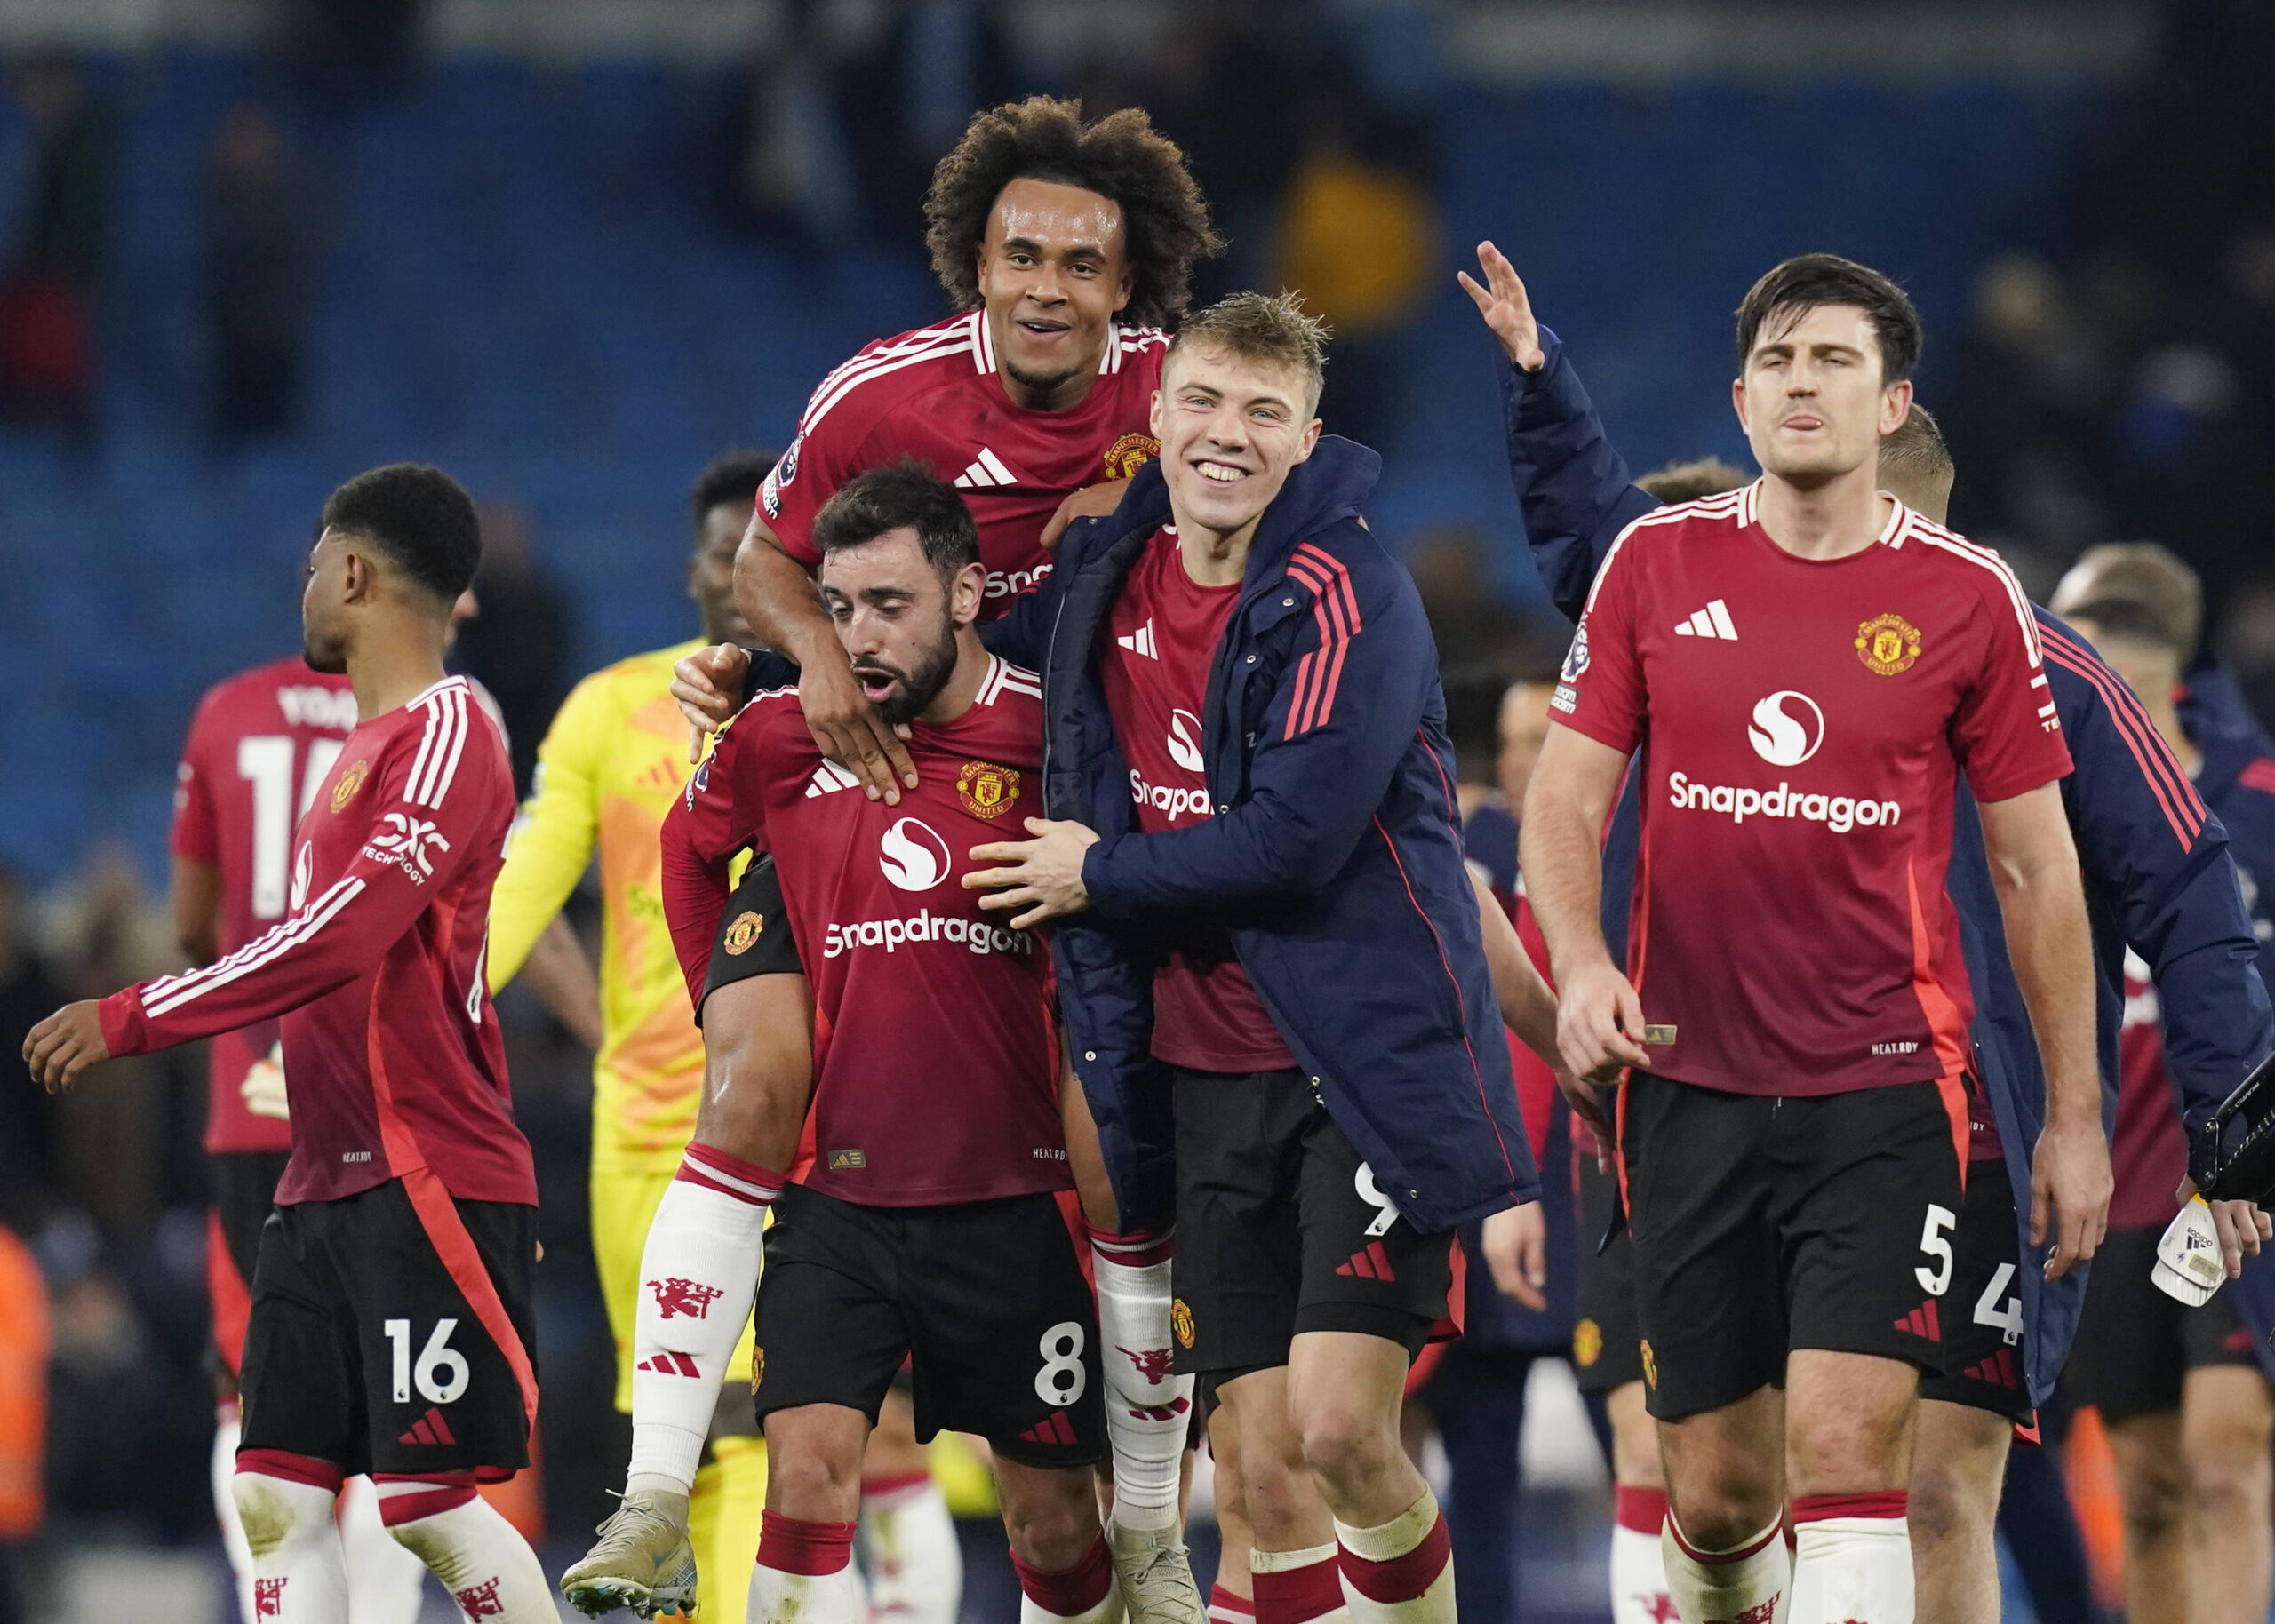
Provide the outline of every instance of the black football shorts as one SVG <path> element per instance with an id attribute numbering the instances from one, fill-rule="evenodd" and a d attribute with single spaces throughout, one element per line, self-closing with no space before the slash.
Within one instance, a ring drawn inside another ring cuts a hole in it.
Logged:
<path id="1" fill-rule="evenodd" d="M 2021 1256 L 2015 1197 L 2005 1162 L 1996 1158 L 1970 1161 L 1959 1222 L 1950 1239 L 1954 1260 L 1939 1322 L 1944 1336 L 1944 1369 L 1921 1373 L 1919 1397 L 1981 1409 L 2027 1425 L 2035 1413 L 2029 1394 L 2018 1273 Z"/>
<path id="2" fill-rule="evenodd" d="M 1421 1234 L 1397 1211 L 1305 1079 L 1291 1070 L 1240 1075 L 1176 1069 L 1174 1079 L 1177 1169 L 1177 1247 L 1172 1267 L 1172 1324 L 1177 1370 L 1224 1381 L 1248 1371 L 1286 1365 L 1293 1335 L 1312 1331 L 1349 1332 L 1385 1337 L 1416 1355 L 1449 1310 L 1453 1231 Z"/>
<path id="3" fill-rule="evenodd" d="M 1783 1385 L 1788 1352 L 1801 1348 L 1858 1353 L 1905 1361 L 1929 1373 L 1942 1371 L 1961 1192 L 1958 1148 L 1967 1129 L 1963 1093 L 1928 1080 L 1812 1097 L 1741 1095 L 1636 1072 L 1624 1089 L 1621 1122 L 1648 1409 L 1664 1421 L 1723 1407 L 1767 1385 Z"/>
<path id="4" fill-rule="evenodd" d="M 531 1205 L 452 1200 L 436 1186 L 423 1212 L 399 1178 L 347 1198 L 278 1207 L 265 1223 L 256 1270 L 242 1385 L 243 1450 L 277 1450 L 331 1463 L 348 1475 L 472 1471 L 484 1480 L 502 1479 L 528 1464 L 529 1421 L 535 1397 L 534 1276 L 538 1212 Z"/>
<path id="5" fill-rule="evenodd" d="M 1600 1172 L 1593 1153 L 1584 1150 L 1578 1156 L 1578 1262 L 1571 1360 L 1582 1391 L 1608 1394 L 1624 1385 L 1644 1381 L 1636 1301 L 1632 1243 L 1624 1223 L 1606 1238 L 1617 1206 L 1617 1171 Z"/>
<path id="6" fill-rule="evenodd" d="M 2163 1226 L 2111 1229 L 2094 1257 L 2075 1342 L 2062 1378 L 2064 1394 L 2078 1405 L 2096 1406 L 2106 1420 L 2180 1408 L 2185 1375 L 2192 1370 L 2225 1365 L 2255 1366 L 2255 1336 L 2238 1316 L 2234 1292 L 2226 1289 L 2201 1306 L 2184 1306 L 2152 1284 L 2151 1271 Z"/>
<path id="7" fill-rule="evenodd" d="M 251 1285 L 255 1274 L 262 1230 L 274 1206 L 274 1194 L 290 1159 L 290 1151 L 218 1151 L 208 1158 L 212 1202 L 209 1248 L 218 1248 L 218 1256 L 209 1252 L 208 1270 L 213 1323 L 213 1356 L 220 1367 L 234 1378 L 246 1334 Z"/>
<path id="8" fill-rule="evenodd" d="M 1009 1458 L 1042 1468 L 1089 1465 L 1106 1458 L 1095 1303 L 1058 1199 L 1048 1192 L 928 1207 L 857 1206 L 794 1183 L 775 1202 L 756 1302 L 753 1385 L 757 1415 L 817 1403 L 846 1405 L 875 1419 L 885 1394 L 907 1360 L 919 1439 L 928 1442 L 942 1429 L 977 1434 Z"/>
<path id="9" fill-rule="evenodd" d="M 704 998 L 727 983 L 769 974 L 804 974 L 771 853 L 758 855 L 730 897 L 706 966 Z M 695 1011 L 698 1026 L 702 1021 L 701 1007 Z"/>

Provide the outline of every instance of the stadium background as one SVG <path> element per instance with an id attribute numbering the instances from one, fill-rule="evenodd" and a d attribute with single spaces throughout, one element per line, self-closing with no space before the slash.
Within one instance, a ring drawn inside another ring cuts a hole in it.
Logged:
<path id="1" fill-rule="evenodd" d="M 1943 418 L 1960 466 L 1954 524 L 2000 546 L 2037 591 L 2092 540 L 2160 538 L 2206 571 L 2218 635 L 2263 709 L 2275 692 L 2275 568 L 2257 521 L 2275 401 L 2275 124 L 2263 116 L 2275 19 L 2266 4 L 1748 4 L 966 0 L 5 0 L 0 118 L 0 1007 L 13 1035 L 64 996 L 103 991 L 167 962 L 163 847 L 175 752 L 196 697 L 212 680 L 294 647 L 297 571 L 321 498 L 346 474 L 402 457 L 440 462 L 483 499 L 491 556 L 459 659 L 499 695 L 525 764 L 558 697 L 586 670 L 686 635 L 684 488 L 717 450 L 782 442 L 812 381 L 863 342 L 942 313 L 918 244 L 923 179 L 973 108 L 1037 89 L 1145 107 L 1187 150 L 1233 247 L 1201 289 L 1295 285 L 1340 328 L 1322 414 L 1388 458 L 1372 521 L 1423 581 L 1457 697 L 1528 669 L 1563 640 L 1525 561 L 1499 445 L 1493 353 L 1451 274 L 1486 235 L 1510 251 L 1637 468 L 1709 451 L 1744 462 L 1727 401 L 1728 312 L 1755 274 L 1784 253 L 1827 247 L 1895 273 L 1919 299 L 1930 335 L 1919 393 Z M 20 1373 L 41 1294 L 52 1331 L 46 1460 L 12 1467 L 44 1475 L 44 1511 L 0 1491 L 0 1548 L 34 1597 L 26 1618 L 221 1617 L 206 1486 L 198 1056 L 124 1063 L 68 1103 L 0 1089 L 0 1214 L 39 1264 L 0 1311 L 0 1368 Z M 517 1096 L 544 1177 L 547 1507 L 555 1545 L 578 1545 L 623 1456 L 584 1229 L 585 1057 L 528 999 L 507 997 Z M 1599 1617 L 1605 1495 L 1579 1413 L 1540 1376 L 1520 1583 L 1527 1620 Z M 967 1616 L 1006 1604 L 977 1568 Z"/>

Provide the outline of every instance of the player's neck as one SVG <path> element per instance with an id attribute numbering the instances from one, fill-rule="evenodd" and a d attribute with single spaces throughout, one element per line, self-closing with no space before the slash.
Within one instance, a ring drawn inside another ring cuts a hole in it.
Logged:
<path id="1" fill-rule="evenodd" d="M 359 719 L 366 722 L 409 703 L 445 678 L 440 631 L 421 625 L 378 629 L 349 651 L 346 671 L 357 702 Z"/>
<path id="2" fill-rule="evenodd" d="M 1797 557 L 1814 561 L 1829 561 L 1858 553 L 1875 543 L 1888 521 L 1892 501 L 1878 490 L 1876 466 L 1870 463 L 1822 482 L 1804 486 L 1771 473 L 1760 484 L 1756 522 L 1778 546 Z"/>
<path id="3" fill-rule="evenodd" d="M 958 658 L 947 682 L 917 719 L 919 725 L 937 726 L 950 723 L 962 716 L 975 704 L 993 658 L 980 642 L 975 626 L 964 626 L 957 632 Z"/>
<path id="4" fill-rule="evenodd" d="M 1190 581 L 1205 588 L 1239 585 L 1244 578 L 1249 552 L 1263 514 L 1259 513 L 1234 531 L 1217 530 L 1177 513 L 1172 501 L 1172 521 L 1176 526 L 1182 567 Z"/>

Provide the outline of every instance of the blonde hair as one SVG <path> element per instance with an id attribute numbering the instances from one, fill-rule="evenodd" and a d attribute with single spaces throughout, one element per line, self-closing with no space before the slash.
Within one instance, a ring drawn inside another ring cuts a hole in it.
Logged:
<path id="1" fill-rule="evenodd" d="M 1323 381 L 1327 343 L 1333 334 L 1329 324 L 1304 311 L 1301 295 L 1286 291 L 1276 295 L 1247 291 L 1233 293 L 1185 318 L 1168 354 L 1173 357 L 1179 350 L 1200 345 L 1238 359 L 1273 364 L 1301 374 L 1309 381 L 1310 406 L 1315 408 Z"/>
<path id="2" fill-rule="evenodd" d="M 1710 456 L 1689 461 L 1672 463 L 1638 478 L 1636 485 L 1664 504 L 1675 505 L 1734 490 L 1751 482 L 1744 474 L 1720 458 Z"/>

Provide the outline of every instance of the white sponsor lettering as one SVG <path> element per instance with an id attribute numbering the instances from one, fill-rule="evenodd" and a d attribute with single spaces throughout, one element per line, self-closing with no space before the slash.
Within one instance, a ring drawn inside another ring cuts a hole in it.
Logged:
<path id="1" fill-rule="evenodd" d="M 435 872 L 429 852 L 451 850 L 450 843 L 433 822 L 392 810 L 385 815 L 386 830 L 372 835 L 362 854 L 374 860 L 395 864 L 418 883 L 422 883 Z"/>
<path id="2" fill-rule="evenodd" d="M 1876 1056 L 1904 1055 L 1917 1052 L 1921 1046 L 1917 1040 L 1900 1040 L 1875 1043 L 1871 1046 L 1871 1054 Z"/>
<path id="3" fill-rule="evenodd" d="M 1678 809 L 1696 809 L 1728 815 L 1740 824 L 1748 817 L 1793 818 L 1824 824 L 1833 833 L 1847 833 L 1858 827 L 1893 826 L 1900 820 L 1900 804 L 1895 800 L 1864 799 L 1794 792 L 1783 781 L 1774 790 L 1763 791 L 1750 786 L 1709 785 L 1693 782 L 1680 771 L 1669 775 L 1669 804 Z"/>
<path id="4" fill-rule="evenodd" d="M 831 923 L 826 927 L 823 955 L 832 959 L 858 947 L 882 947 L 890 954 L 903 945 L 945 942 L 958 944 L 978 957 L 1000 952 L 1026 956 L 1034 951 L 1034 939 L 1026 932 L 1013 931 L 982 921 L 922 910 L 914 917 Z"/>
<path id="5" fill-rule="evenodd" d="M 1046 561 L 1027 569 L 1007 572 L 989 570 L 985 595 L 990 599 L 1005 597 L 1023 592 L 1037 585 L 1051 572 L 1052 563 Z"/>
<path id="6" fill-rule="evenodd" d="M 1134 803 L 1140 806 L 1151 806 L 1163 812 L 1172 824 L 1181 816 L 1205 817 L 1212 814 L 1206 789 L 1149 785 L 1137 770 L 1130 769 L 1130 778 Z"/>

